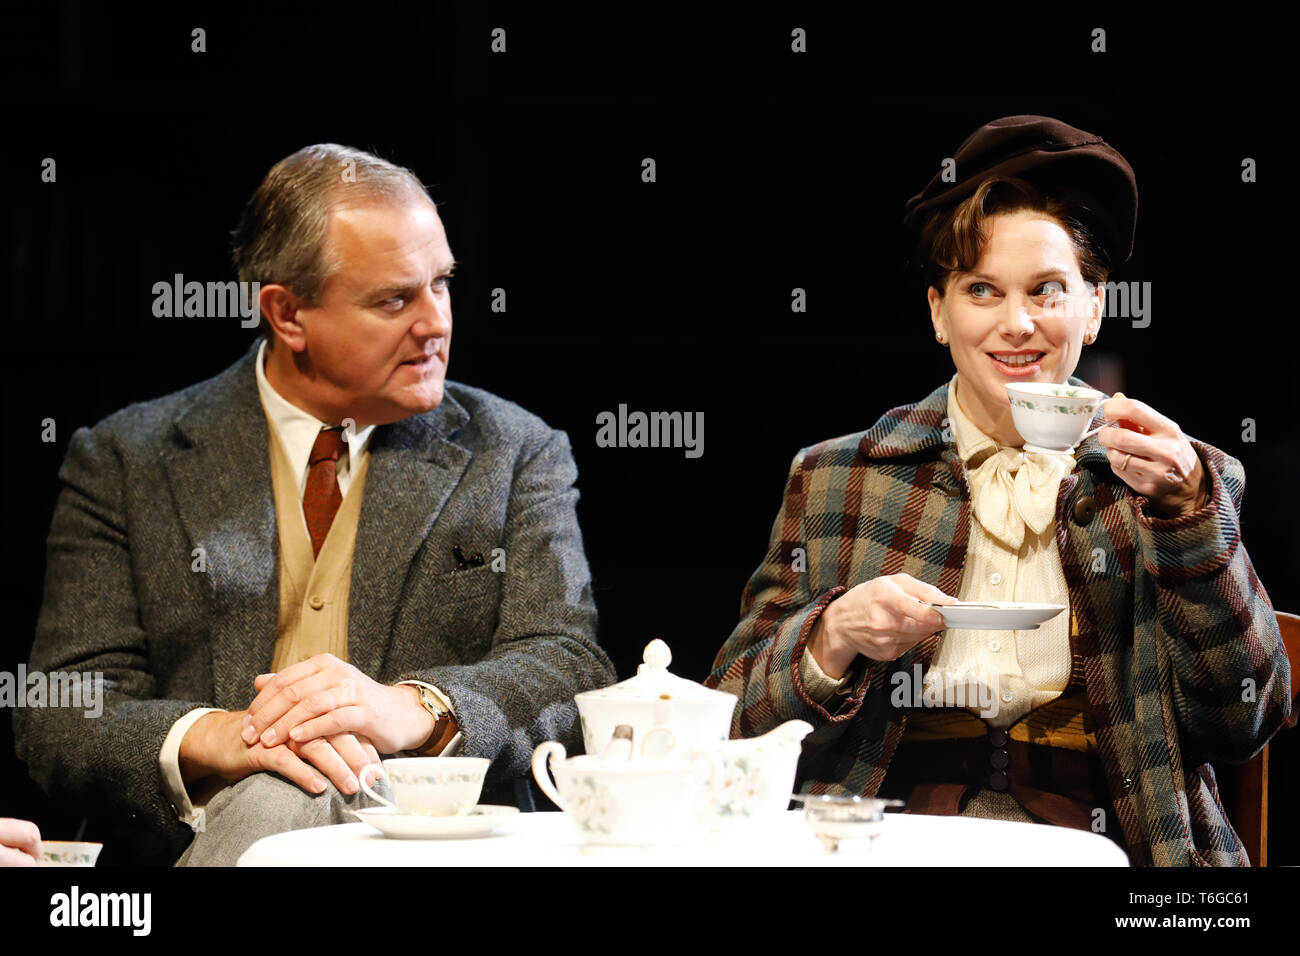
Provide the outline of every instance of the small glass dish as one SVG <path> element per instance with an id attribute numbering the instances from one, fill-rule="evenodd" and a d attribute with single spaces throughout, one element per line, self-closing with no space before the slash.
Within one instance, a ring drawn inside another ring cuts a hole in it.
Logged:
<path id="1" fill-rule="evenodd" d="M 854 795 L 794 794 L 792 799 L 803 803 L 805 821 L 813 833 L 823 844 L 828 852 L 836 852 L 841 840 L 863 838 L 873 842 L 883 828 L 884 808 L 905 806 L 903 801 Z"/>

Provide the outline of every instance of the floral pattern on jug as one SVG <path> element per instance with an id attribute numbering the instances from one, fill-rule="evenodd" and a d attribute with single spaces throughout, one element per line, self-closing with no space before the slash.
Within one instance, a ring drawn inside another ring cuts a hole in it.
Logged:
<path id="1" fill-rule="evenodd" d="M 714 801 L 716 814 L 721 817 L 750 817 L 757 807 L 762 804 L 767 793 L 767 785 L 759 765 L 744 757 L 726 765 L 718 794 Z"/>
<path id="2" fill-rule="evenodd" d="M 779 816 L 788 806 L 793 789 L 803 738 L 814 729 L 806 721 L 792 720 L 757 738 L 728 740 L 716 744 L 706 750 L 718 761 L 720 778 L 717 787 L 702 799 L 697 820 L 708 831 L 718 836 L 744 829 L 751 823 Z"/>

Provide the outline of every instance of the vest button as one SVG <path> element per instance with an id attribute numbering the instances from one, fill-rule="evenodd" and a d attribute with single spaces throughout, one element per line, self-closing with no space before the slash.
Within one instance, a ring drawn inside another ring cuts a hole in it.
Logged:
<path id="1" fill-rule="evenodd" d="M 990 764 L 996 770 L 1003 770 L 1009 765 L 1009 754 L 1004 750 L 994 750 L 990 757 Z"/>
<path id="2" fill-rule="evenodd" d="M 309 604 L 314 610 L 319 610 L 324 606 L 325 602 L 323 598 L 318 595 L 313 595 L 309 600 Z"/>
<path id="3" fill-rule="evenodd" d="M 1000 792 L 1005 791 L 1009 785 L 1009 778 L 1005 771 L 999 770 L 995 770 L 989 775 L 988 782 L 990 788 L 995 791 Z"/>
<path id="4" fill-rule="evenodd" d="M 1008 736 L 1004 730 L 995 728 L 989 731 L 989 742 L 992 747 L 997 748 L 1001 748 L 1007 746 Z"/>
<path id="5" fill-rule="evenodd" d="M 1093 519 L 1097 513 L 1097 509 L 1093 497 L 1084 495 L 1075 502 L 1073 509 L 1073 515 L 1077 524 L 1084 526 L 1088 525 Z"/>

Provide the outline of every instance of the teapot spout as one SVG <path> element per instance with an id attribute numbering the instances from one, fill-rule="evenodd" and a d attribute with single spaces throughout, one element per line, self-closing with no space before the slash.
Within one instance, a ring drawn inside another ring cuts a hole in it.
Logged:
<path id="1" fill-rule="evenodd" d="M 813 726 L 805 721 L 796 719 L 785 722 L 767 733 L 760 738 L 776 742 L 800 742 L 814 730 Z"/>

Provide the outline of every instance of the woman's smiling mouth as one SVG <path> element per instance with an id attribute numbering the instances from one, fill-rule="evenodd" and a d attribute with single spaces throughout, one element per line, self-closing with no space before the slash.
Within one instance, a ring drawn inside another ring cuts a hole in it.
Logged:
<path id="1" fill-rule="evenodd" d="M 1034 351 L 1024 350 L 1012 352 L 994 352 L 986 353 L 996 367 L 1002 374 L 1012 377 L 1027 377 L 1035 374 L 1041 370 L 1041 361 L 1047 353 L 1040 351 Z"/>

